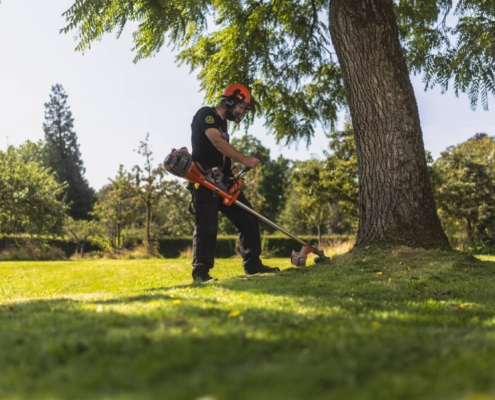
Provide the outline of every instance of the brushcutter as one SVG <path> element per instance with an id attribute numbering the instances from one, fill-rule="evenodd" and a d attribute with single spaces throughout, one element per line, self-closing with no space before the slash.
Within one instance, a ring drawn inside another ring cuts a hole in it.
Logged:
<path id="1" fill-rule="evenodd" d="M 323 251 L 305 242 L 275 223 L 260 214 L 248 206 L 237 200 L 240 193 L 240 189 L 244 182 L 242 177 L 249 169 L 247 167 L 240 171 L 229 188 L 225 190 L 219 187 L 216 182 L 209 180 L 202 171 L 202 169 L 193 160 L 191 155 L 185 147 L 178 149 L 172 149 L 171 153 L 165 157 L 164 166 L 167 171 L 174 175 L 187 180 L 195 185 L 202 185 L 211 191 L 217 196 L 222 198 L 225 205 L 230 206 L 234 204 L 250 213 L 273 228 L 278 230 L 303 246 L 300 252 L 292 251 L 291 258 L 291 263 L 295 266 L 300 267 L 305 266 L 308 254 L 313 253 L 317 255 L 314 262 L 319 262 L 326 259 Z"/>

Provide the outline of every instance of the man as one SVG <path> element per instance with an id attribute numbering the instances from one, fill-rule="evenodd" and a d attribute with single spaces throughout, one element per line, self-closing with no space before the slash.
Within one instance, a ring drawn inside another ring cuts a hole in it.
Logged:
<path id="1" fill-rule="evenodd" d="M 202 107 L 195 115 L 192 122 L 192 158 L 203 170 L 208 179 L 213 180 L 224 189 L 228 187 L 231 180 L 239 168 L 231 163 L 231 158 L 249 168 L 256 168 L 260 162 L 257 158 L 244 155 L 230 145 L 227 127 L 227 120 L 240 123 L 250 108 L 250 94 L 247 88 L 240 84 L 235 83 L 226 87 L 222 93 L 221 103 L 215 107 Z M 240 243 L 240 252 L 242 256 L 245 274 L 269 273 L 278 272 L 279 268 L 273 268 L 263 265 L 260 259 L 261 245 L 259 223 L 256 217 L 235 205 L 225 206 L 220 197 L 216 197 L 213 192 L 197 184 L 192 190 L 195 212 L 195 226 L 193 240 L 193 267 L 192 276 L 195 281 L 204 282 L 213 280 L 208 271 L 214 266 L 214 254 L 216 245 L 218 225 L 218 211 L 222 212 L 237 227 Z M 242 192 L 238 197 L 239 201 L 251 207 Z"/>

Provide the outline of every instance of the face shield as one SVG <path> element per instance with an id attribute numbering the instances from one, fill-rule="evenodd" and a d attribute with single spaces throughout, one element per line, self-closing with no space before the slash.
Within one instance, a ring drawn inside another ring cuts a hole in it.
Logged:
<path id="1" fill-rule="evenodd" d="M 250 110 L 251 106 L 250 104 L 244 101 L 241 101 L 233 108 L 231 112 L 232 116 L 232 120 L 238 123 L 242 121 L 249 110 Z"/>

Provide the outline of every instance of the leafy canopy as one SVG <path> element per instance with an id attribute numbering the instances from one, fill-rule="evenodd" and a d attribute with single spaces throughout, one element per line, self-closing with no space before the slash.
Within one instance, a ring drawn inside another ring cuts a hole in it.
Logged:
<path id="1" fill-rule="evenodd" d="M 495 59 L 495 5 L 494 1 L 478 0 L 461 0 L 457 2 L 450 0 L 398 0 L 396 10 L 398 17 L 400 34 L 404 44 L 410 68 L 415 72 L 425 71 L 424 81 L 426 85 L 432 87 L 438 84 L 445 92 L 453 81 L 454 94 L 467 93 L 471 102 L 471 107 L 475 109 L 480 98 L 484 110 L 488 109 L 488 94 L 495 95 L 495 76 L 493 70 Z"/>
<path id="2" fill-rule="evenodd" d="M 200 70 L 199 78 L 207 100 L 212 103 L 218 100 L 222 88 L 233 82 L 241 82 L 251 88 L 254 96 L 254 111 L 246 123 L 250 124 L 256 116 L 264 115 L 267 125 L 279 140 L 290 142 L 304 137 L 308 143 L 314 132 L 314 124 L 318 122 L 325 128 L 333 127 L 339 111 L 346 103 L 339 65 L 333 52 L 328 25 L 328 0 L 77 0 L 64 14 L 67 24 L 61 31 L 65 33 L 77 30 L 77 50 L 82 51 L 90 48 L 92 42 L 100 40 L 105 33 L 115 32 L 118 38 L 128 22 L 138 23 L 133 34 L 135 61 L 155 55 L 164 44 L 172 44 L 178 52 L 177 62 Z M 487 0 L 459 0 L 455 6 L 453 0 L 395 0 L 400 35 L 411 71 L 425 73 L 425 85 L 430 86 L 439 85 L 446 91 L 453 80 L 455 94 L 467 92 L 474 109 L 480 96 L 484 108 L 488 109 L 488 94 L 495 94 L 495 82 L 492 67 L 495 63 L 495 3 Z"/>
<path id="3" fill-rule="evenodd" d="M 170 1 L 152 0 L 78 0 L 65 14 L 68 24 L 62 31 L 66 33 L 74 29 L 78 31 L 78 50 L 85 50 L 105 33 L 115 31 L 118 37 L 129 20 L 139 24 L 134 34 L 134 49 L 137 60 L 152 56 L 168 41 L 180 50 L 177 60 L 179 64 L 187 64 L 193 69 L 200 68 L 199 77 L 208 102 L 218 101 L 222 88 L 233 82 L 241 82 L 250 88 L 255 99 L 248 124 L 263 111 L 267 125 L 272 128 L 279 140 L 283 138 L 288 142 L 301 137 L 309 139 L 313 133 L 315 120 L 329 127 L 335 122 L 339 107 L 345 103 L 340 71 L 331 53 L 328 28 L 318 16 L 327 5 L 326 1 L 289 1 L 267 2 L 263 1 L 201 0 Z"/>

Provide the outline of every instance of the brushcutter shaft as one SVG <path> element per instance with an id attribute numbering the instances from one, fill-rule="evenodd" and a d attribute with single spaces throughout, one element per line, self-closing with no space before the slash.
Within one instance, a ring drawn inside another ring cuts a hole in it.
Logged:
<path id="1" fill-rule="evenodd" d="M 242 208 L 250 213 L 254 215 L 261 220 L 272 227 L 280 231 L 294 240 L 304 246 L 308 246 L 308 244 L 292 234 L 281 227 L 275 223 L 271 221 L 254 210 L 239 201 L 235 201 L 237 202 L 233 203 Z"/>

